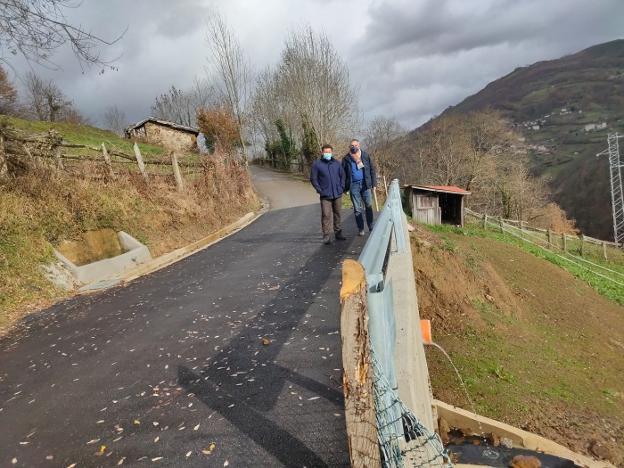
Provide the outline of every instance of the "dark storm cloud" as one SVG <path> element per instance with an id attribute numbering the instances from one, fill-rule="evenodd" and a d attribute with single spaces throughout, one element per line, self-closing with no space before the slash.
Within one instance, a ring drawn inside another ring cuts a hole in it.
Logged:
<path id="1" fill-rule="evenodd" d="M 353 46 L 351 52 L 357 59 L 357 76 L 361 76 L 361 105 L 370 115 L 383 114 L 395 115 L 409 126 L 415 126 L 484 87 L 487 83 L 510 72 L 516 67 L 528 65 L 536 61 L 556 58 L 598 43 L 618 38 L 622 35 L 621 20 L 624 15 L 624 3 L 616 0 L 592 2 L 578 0 L 544 1 L 485 1 L 424 0 L 419 2 L 407 1 L 383 1 L 372 4 L 369 9 L 370 20 L 363 35 Z"/>
<path id="2" fill-rule="evenodd" d="M 364 119 L 380 114 L 398 117 L 406 126 L 415 126 L 517 67 L 571 53 L 591 45 L 622 37 L 623 0 L 548 0 L 368 0 L 298 0 L 294 9 L 292 0 L 213 0 L 107 0 L 85 0 L 79 8 L 70 11 L 72 21 L 107 39 L 112 39 L 127 28 L 127 32 L 119 42 L 103 51 L 106 57 L 115 58 L 117 70 L 99 74 L 99 69 L 82 70 L 69 50 L 61 50 L 53 57 L 61 70 L 50 71 L 34 67 L 37 72 L 56 81 L 83 112 L 97 122 L 108 105 L 119 105 L 132 121 L 148 115 L 154 98 L 172 85 L 183 88 L 191 85 L 195 77 L 204 75 L 209 53 L 204 40 L 204 24 L 216 6 L 236 31 L 256 70 L 277 62 L 285 34 L 307 24 L 328 35 L 348 64 L 359 95 L 359 106 Z M 21 74 L 30 68 L 18 59 L 14 66 Z"/>

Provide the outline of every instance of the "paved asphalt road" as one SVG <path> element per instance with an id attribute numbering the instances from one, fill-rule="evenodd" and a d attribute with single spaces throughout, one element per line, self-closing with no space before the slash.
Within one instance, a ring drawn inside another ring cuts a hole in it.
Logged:
<path id="1" fill-rule="evenodd" d="M 0 466 L 217 466 L 348 466 L 342 396 L 338 298 L 341 260 L 359 255 L 364 239 L 356 238 L 352 216 L 345 220 L 348 241 L 324 247 L 320 241 L 320 207 L 308 184 L 255 168 L 255 181 L 260 191 L 271 200 L 273 209 L 247 228 L 221 242 L 167 268 L 131 283 L 99 294 L 72 299 L 30 317 L 18 329 L 0 341 Z"/>

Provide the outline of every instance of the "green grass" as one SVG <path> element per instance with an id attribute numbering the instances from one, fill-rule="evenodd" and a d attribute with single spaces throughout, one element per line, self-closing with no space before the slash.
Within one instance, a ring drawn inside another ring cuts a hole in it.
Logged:
<path id="1" fill-rule="evenodd" d="M 27 133 L 32 133 L 43 134 L 52 129 L 60 133 L 63 137 L 64 141 L 74 144 L 80 144 L 98 147 L 104 142 L 109 150 L 116 150 L 133 156 L 133 141 L 122 138 L 112 132 L 87 125 L 82 125 L 64 122 L 31 121 L 8 116 L 1 116 L 1 119 L 5 121 L 9 126 Z M 162 147 L 154 145 L 139 143 L 140 151 L 148 162 L 150 158 L 163 156 L 166 153 Z M 69 153 L 78 155 L 83 154 L 93 154 L 93 151 L 86 149 L 67 149 Z"/>
<path id="2" fill-rule="evenodd" d="M 614 301 L 619 304 L 624 305 L 624 287 L 619 285 L 608 279 L 594 273 L 583 267 L 566 260 L 551 252 L 523 241 L 509 234 L 491 230 L 485 230 L 475 224 L 468 224 L 463 228 L 445 225 L 427 226 L 431 231 L 439 233 L 453 233 L 468 236 L 483 237 L 514 245 L 525 251 L 559 266 L 587 283 L 602 295 Z M 616 271 L 624 272 L 624 264 L 617 262 L 606 262 L 593 256 L 590 261 Z M 612 273 L 600 271 L 603 275 L 622 283 L 624 279 Z M 584 264 L 577 260 L 573 260 L 578 263 Z"/>

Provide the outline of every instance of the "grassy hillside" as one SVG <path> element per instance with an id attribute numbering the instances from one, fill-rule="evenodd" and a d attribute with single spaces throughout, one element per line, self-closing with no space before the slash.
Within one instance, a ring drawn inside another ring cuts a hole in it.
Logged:
<path id="1" fill-rule="evenodd" d="M 84 174 L 97 175 L 101 163 L 81 162 L 81 172 L 70 173 L 56 170 L 51 167 L 34 167 L 27 172 L 0 183 L 0 295 L 0 333 L 31 309 L 46 305 L 60 298 L 68 296 L 67 292 L 56 288 L 46 279 L 41 266 L 53 261 L 52 248 L 65 240 L 78 240 L 85 231 L 107 228 L 126 231 L 148 245 L 154 257 L 197 240 L 233 221 L 258 206 L 248 172 L 244 167 L 224 164 L 219 157 L 209 161 L 205 172 L 199 172 L 193 179 L 187 178 L 185 190 L 180 193 L 167 177 L 151 177 L 148 186 L 137 173 L 120 171 L 115 181 L 80 176 Z M 67 142 L 98 145 L 103 141 L 115 148 L 132 153 L 131 144 L 111 133 L 93 127 L 11 119 L 13 125 L 27 131 L 43 132 L 52 127 L 60 132 Z M 156 157 L 164 152 L 163 148 L 141 144 L 143 153 Z"/>
<path id="2" fill-rule="evenodd" d="M 82 125 L 63 122 L 53 122 L 26 120 L 8 116 L 0 115 L 0 119 L 12 127 L 27 133 L 32 133 L 41 134 L 50 130 L 54 130 L 60 133 L 65 141 L 69 143 L 87 145 L 98 147 L 103 143 L 109 148 L 118 150 L 128 154 L 133 154 L 133 142 L 127 139 L 121 137 L 110 131 L 87 125 Z M 139 145 L 142 154 L 148 161 L 150 157 L 157 157 L 165 154 L 165 150 L 159 146 L 140 143 Z"/>
<path id="3" fill-rule="evenodd" d="M 419 227 L 412 239 L 417 287 L 421 316 L 432 320 L 434 340 L 446 349 L 459 369 L 478 412 L 543 435 L 578 451 L 595 455 L 596 447 L 602 446 L 616 467 L 624 464 L 624 369 L 624 307 L 601 295 L 584 281 L 576 278 L 566 270 L 525 250 L 505 239 L 496 239 L 497 234 L 480 232 L 475 227 L 464 231 Z M 428 347 L 427 354 L 434 393 L 438 399 L 472 410 L 451 367 L 438 350 Z"/>
<path id="4" fill-rule="evenodd" d="M 607 159 L 596 159 L 595 154 L 606 148 L 606 132 L 624 131 L 624 40 L 617 40 L 589 48 L 578 53 L 555 60 L 539 62 L 527 67 L 518 68 L 511 73 L 487 85 L 483 90 L 448 109 L 444 113 L 464 113 L 491 108 L 502 111 L 521 130 L 531 148 L 531 158 L 534 173 L 548 177 L 556 202 L 572 217 L 586 234 L 605 239 L 613 237 Z M 585 125 L 603 124 L 607 127 L 586 130 Z"/>

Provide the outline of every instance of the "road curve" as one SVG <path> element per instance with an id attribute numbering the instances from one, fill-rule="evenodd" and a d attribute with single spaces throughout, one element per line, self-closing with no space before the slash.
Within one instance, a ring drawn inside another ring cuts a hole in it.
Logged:
<path id="1" fill-rule="evenodd" d="M 327 246 L 321 244 L 318 200 L 307 184 L 265 170 L 253 169 L 256 186 L 271 201 L 272 210 L 242 231 L 213 246 L 130 284 L 95 295 L 73 298 L 29 317 L 0 343 L 0 466 L 129 466 L 142 465 L 183 466 L 348 466 L 342 398 L 338 292 L 342 259 L 357 256 L 364 240 L 355 237 L 353 218 L 345 220 L 348 241 Z"/>

